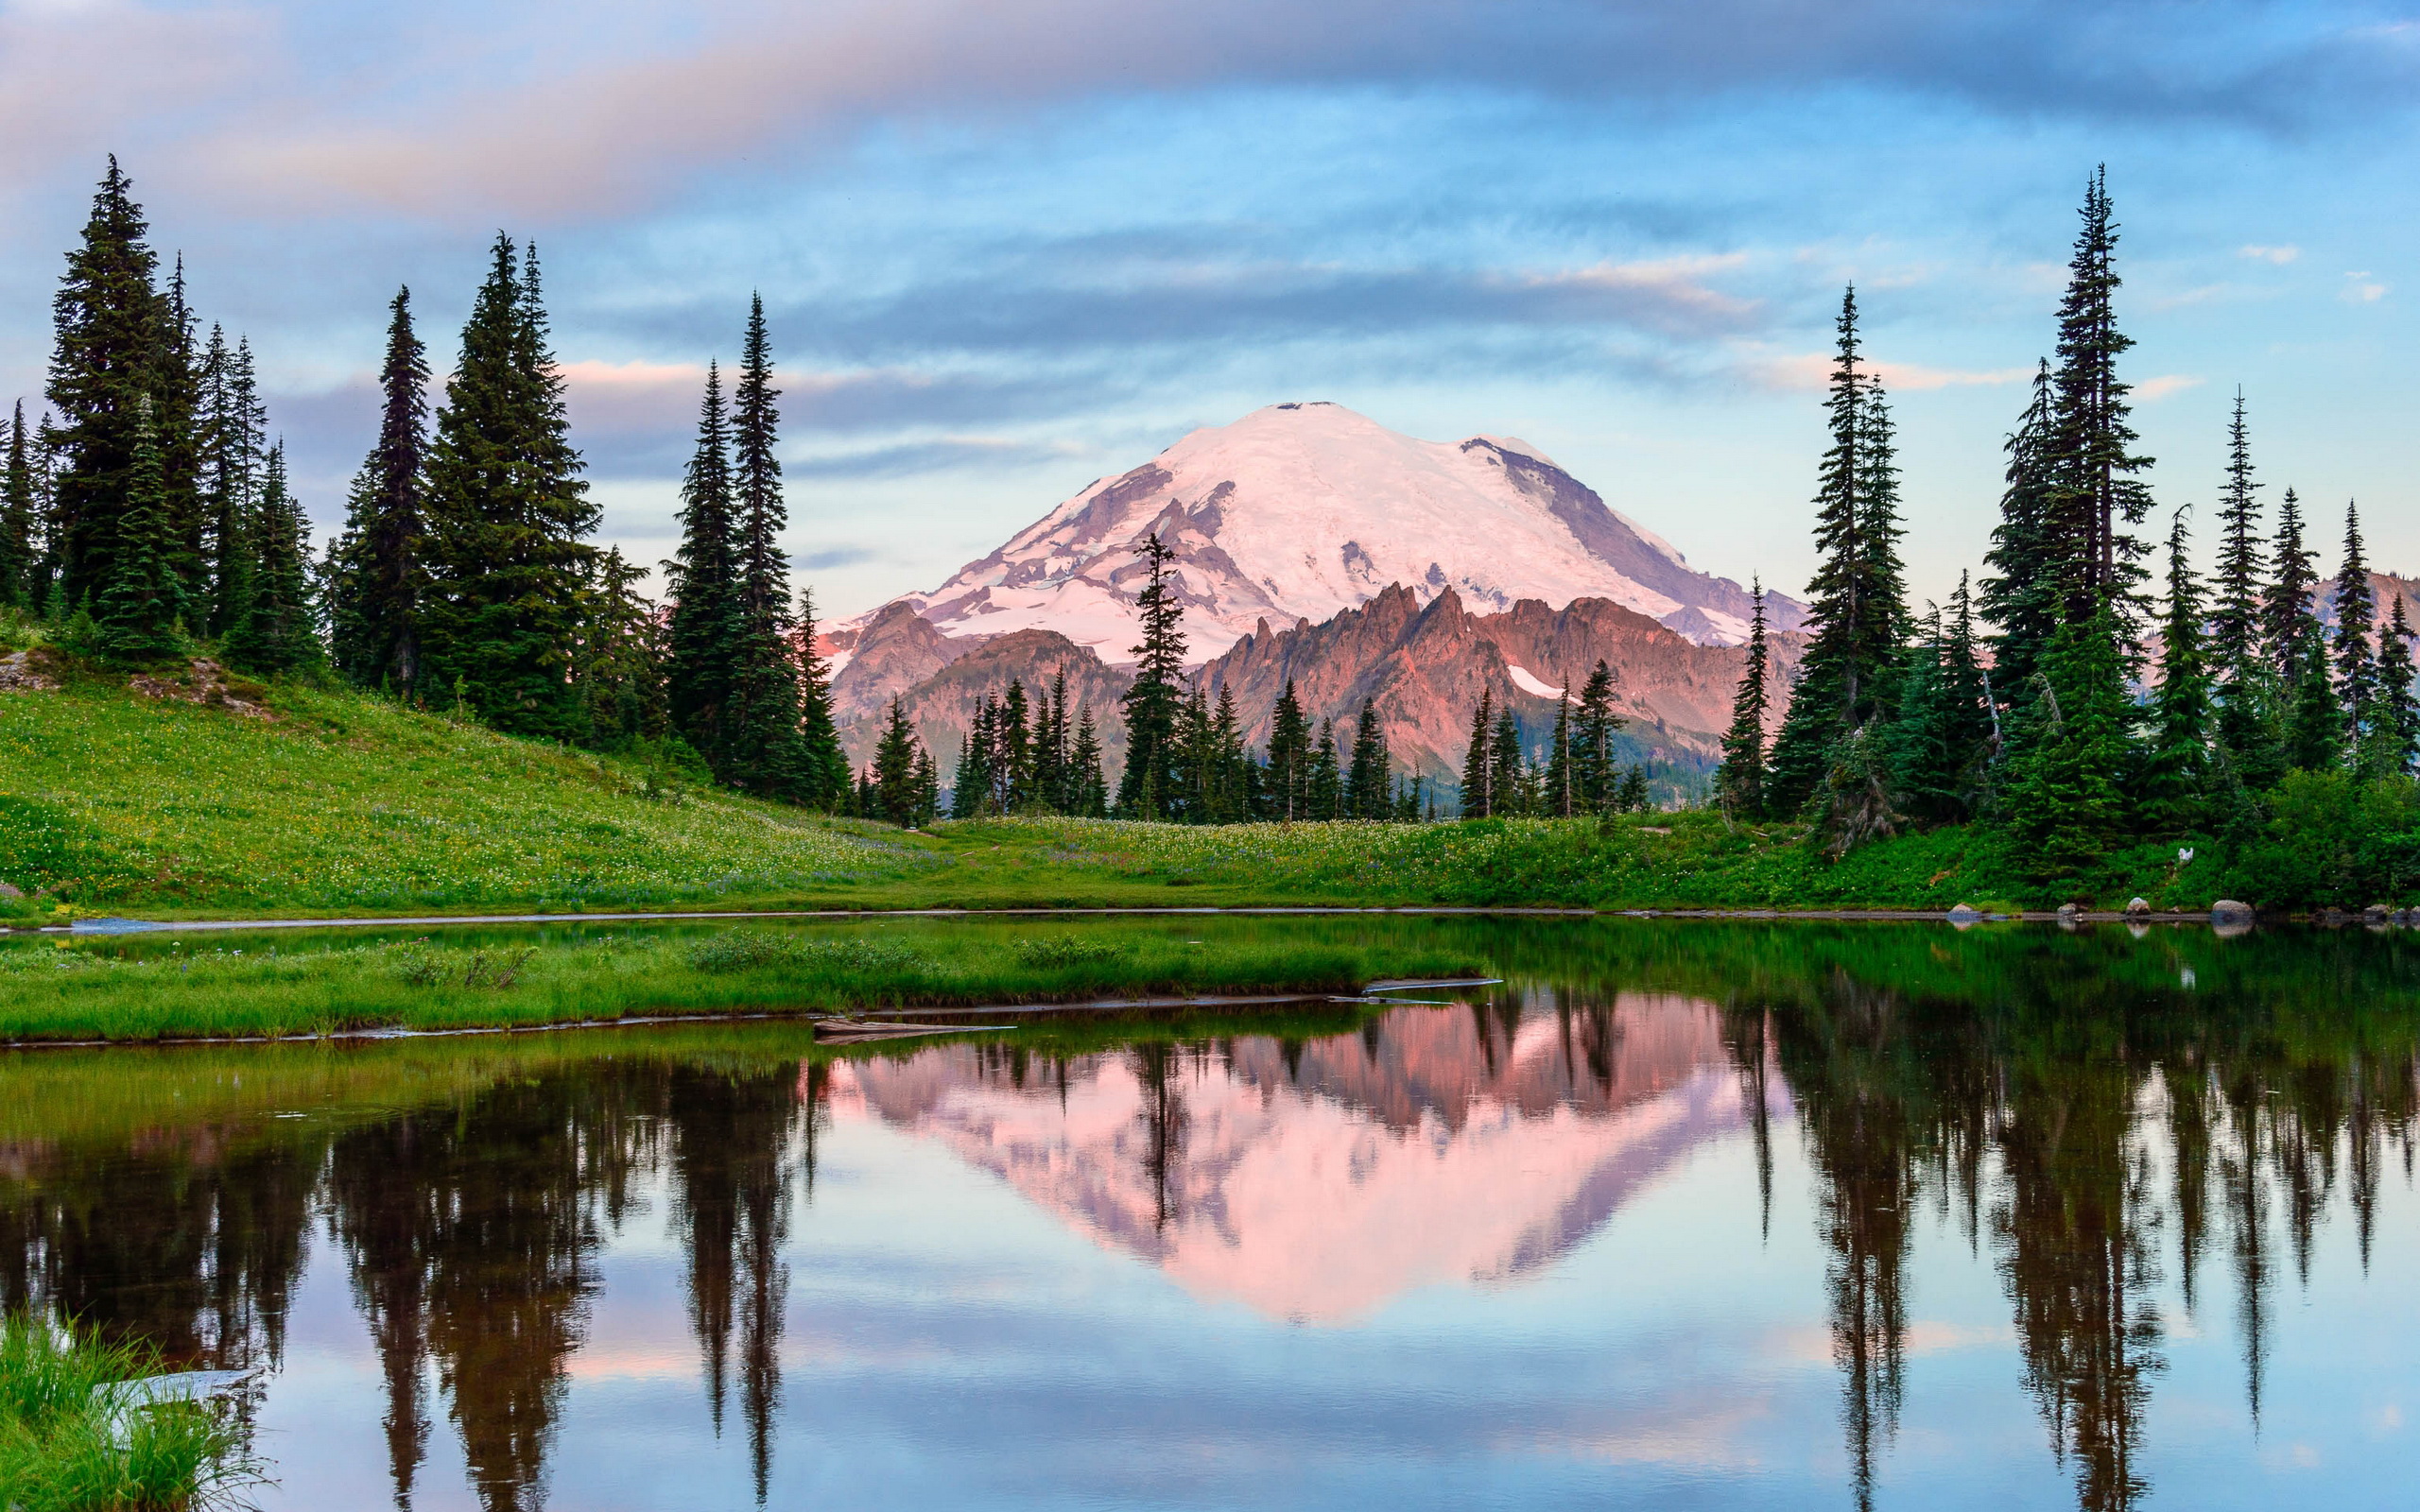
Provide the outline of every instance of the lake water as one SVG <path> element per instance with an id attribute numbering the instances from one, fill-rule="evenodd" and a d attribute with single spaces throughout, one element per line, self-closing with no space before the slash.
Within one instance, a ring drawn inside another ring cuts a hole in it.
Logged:
<path id="1" fill-rule="evenodd" d="M 795 1024 L 722 1025 L 311 1047 L 20 1053 L 0 1063 L 0 1286 L 208 1366 L 254 1369 L 245 1406 L 279 1482 L 258 1495 L 268 1508 L 1225 1507 L 2410 1507 L 2420 1477 L 2420 1210 L 2412 1177 L 2420 952 L 2401 934 L 2090 929 L 1472 919 L 1193 921 L 1182 928 L 1384 932 L 1467 945 L 1508 978 L 1446 1004 L 1110 1024 L 1068 1019 L 998 1037 L 819 1051 Z"/>

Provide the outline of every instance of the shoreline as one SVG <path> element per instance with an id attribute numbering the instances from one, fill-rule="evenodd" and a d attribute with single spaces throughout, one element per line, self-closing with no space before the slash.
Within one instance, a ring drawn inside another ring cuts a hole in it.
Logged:
<path id="1" fill-rule="evenodd" d="M 148 919 L 111 916 L 33 926 L 0 926 L 0 935 L 39 935 L 95 937 L 256 930 L 356 929 L 525 924 L 858 919 L 1167 917 L 1404 916 L 1660 919 L 1759 921 L 1943 922 L 1958 925 L 2013 922 L 2208 924 L 2226 928 L 2238 924 L 2394 925 L 2402 919 L 2373 920 L 2347 911 L 2254 911 L 2221 921 L 2212 911 L 2029 910 L 1977 912 L 1962 918 L 1954 910 L 1897 908 L 1597 908 L 1564 905 L 1306 904 L 1036 906 L 796 909 L 473 914 Z"/>

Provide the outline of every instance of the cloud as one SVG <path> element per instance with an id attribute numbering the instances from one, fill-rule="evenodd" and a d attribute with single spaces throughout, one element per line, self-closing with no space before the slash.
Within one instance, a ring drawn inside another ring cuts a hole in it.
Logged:
<path id="1" fill-rule="evenodd" d="M 1887 389 L 1896 391 L 1925 391 L 1962 387 L 1989 387 L 2029 381 L 2034 369 L 2025 366 L 1990 369 L 1949 369 L 1907 363 L 1875 361 L 1865 364 L 1867 370 L 1879 376 Z M 1829 352 L 1753 357 L 1741 364 L 1741 371 L 1759 387 L 1785 392 L 1816 392 L 1828 386 L 1835 359 Z"/>
<path id="2" fill-rule="evenodd" d="M 2172 395 L 2202 385 L 2205 381 L 2200 376 L 2169 374 L 2152 377 L 2134 386 L 2135 395 L 2141 404 L 2153 404 Z"/>
<path id="3" fill-rule="evenodd" d="M 2300 257 L 2300 248 L 2292 245 L 2268 246 L 2247 245 L 2239 249 L 2238 255 L 2244 258 L 2267 262 L 2273 265 L 2282 266 L 2295 262 Z"/>
<path id="4" fill-rule="evenodd" d="M 856 544 L 851 544 L 825 548 L 791 558 L 792 568 L 802 571 L 823 571 L 864 564 L 887 559 L 885 553 L 878 548 Z"/>
<path id="5" fill-rule="evenodd" d="M 1005 470 L 1063 458 L 1078 448 L 994 438 L 962 437 L 908 442 L 851 453 L 802 458 L 784 463 L 786 475 L 805 478 L 885 478 L 980 468 Z"/>
<path id="6" fill-rule="evenodd" d="M 716 6 L 533 4 L 500 12 L 463 6 L 366 10 L 336 26 L 308 9 L 151 8 L 116 0 L 70 12 L 14 13 L 1 123 L 17 145 L 89 144 L 97 129 L 171 148 L 222 198 L 297 214 L 345 208 L 482 225 L 497 212 L 560 219 L 650 205 L 739 163 L 777 165 L 853 137 L 873 122 L 944 117 L 972 122 L 1107 96 L 1299 86 L 1471 91 L 1640 105 L 1846 87 L 1954 100 L 2014 118 L 2229 121 L 2283 129 L 2403 108 L 2420 73 L 2408 37 L 2345 24 L 2338 9 L 2213 10 L 2173 0 L 2116 4 L 1875 0 L 1833 8 L 1743 0 L 1624 0 L 1511 6 L 1480 0 L 1329 0 L 1314 9 L 1262 0 L 1138 6 L 1124 0 L 837 0 L 801 8 L 752 0 Z"/>
<path id="7" fill-rule="evenodd" d="M 2340 298 L 2353 303 L 2372 303 L 2382 300 L 2389 291 L 2389 285 L 2376 280 L 2371 271 L 2347 271 L 2343 276 L 2346 282 L 2340 290 Z"/>

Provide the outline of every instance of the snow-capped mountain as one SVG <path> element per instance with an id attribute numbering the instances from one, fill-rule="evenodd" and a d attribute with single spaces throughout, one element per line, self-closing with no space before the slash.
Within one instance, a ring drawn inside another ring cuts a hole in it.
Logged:
<path id="1" fill-rule="evenodd" d="M 1400 583 L 1425 604 L 1450 589 L 1476 612 L 1502 611 L 1523 598 L 1559 608 L 1582 596 L 1607 599 L 1656 620 L 1701 644 L 1735 644 L 1746 637 L 1749 595 L 1739 584 L 1691 569 L 1678 549 L 1616 510 L 1536 449 L 1512 438 L 1478 437 L 1449 444 L 1404 437 L 1333 403 L 1285 404 L 1187 435 L 1143 466 L 1089 487 L 931 593 L 897 600 L 951 639 L 1053 629 L 1111 663 L 1130 662 L 1137 632 L 1133 603 L 1145 575 L 1133 544 L 1154 530 L 1172 546 L 1192 660 L 1216 658 L 1265 619 L 1282 627 L 1324 621 Z M 832 627 L 834 650 L 842 657 L 879 610 Z M 1804 610 L 1778 593 L 1768 599 L 1775 628 L 1796 628 Z"/>

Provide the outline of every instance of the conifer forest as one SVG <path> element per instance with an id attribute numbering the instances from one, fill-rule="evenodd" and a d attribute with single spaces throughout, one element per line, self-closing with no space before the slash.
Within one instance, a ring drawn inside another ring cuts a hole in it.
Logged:
<path id="1" fill-rule="evenodd" d="M 1065 679 L 990 688 L 959 751 L 930 751 L 896 698 L 861 769 L 843 755 L 810 587 L 791 576 L 774 338 L 760 297 L 736 317 L 737 362 L 708 367 L 659 601 L 641 592 L 650 569 L 603 546 L 552 343 L 538 248 L 498 232 L 459 336 L 433 352 L 406 288 L 388 306 L 377 419 L 335 531 L 315 544 L 246 340 L 194 307 L 182 258 L 163 258 L 131 180 L 112 158 L 57 289 L 46 391 L 14 404 L 0 490 L 0 608 L 66 655 L 128 671 L 206 658 L 249 677 L 334 683 L 517 737 L 627 755 L 666 774 L 804 808 L 908 826 L 993 816 L 1055 815 L 1192 823 L 1597 819 L 1683 802 L 1836 857 L 1917 833 L 1964 826 L 2015 889 L 2091 897 L 2159 858 L 2329 857 L 2334 875 L 2388 901 L 2420 886 L 2420 729 L 2410 604 L 2375 593 L 2357 505 L 2308 504 L 2258 468 L 2256 404 L 2238 391 L 2220 478 L 2162 481 L 2178 495 L 2216 488 L 2207 515 L 2159 497 L 2131 420 L 2118 217 L 2103 173 L 2091 176 L 2043 354 L 2005 439 L 2004 488 L 1989 549 L 1943 604 L 1910 601 L 1894 421 L 1853 287 L 1841 297 L 1809 519 L 1819 555 L 1795 672 L 1782 677 L 1760 585 L 1720 765 L 1694 790 L 1651 793 L 1649 766 L 1623 755 L 1618 669 L 1600 660 L 1541 729 L 1482 692 L 1456 782 L 1398 769 L 1379 711 L 1313 721 L 1290 680 L 1269 711 L 1193 679 L 1169 545 L 1154 533 L 1132 543 L 1144 576 L 1132 684 L 1114 705 L 1073 699 Z M 2196 528 L 2217 543 L 2215 568 L 2195 567 Z"/>

